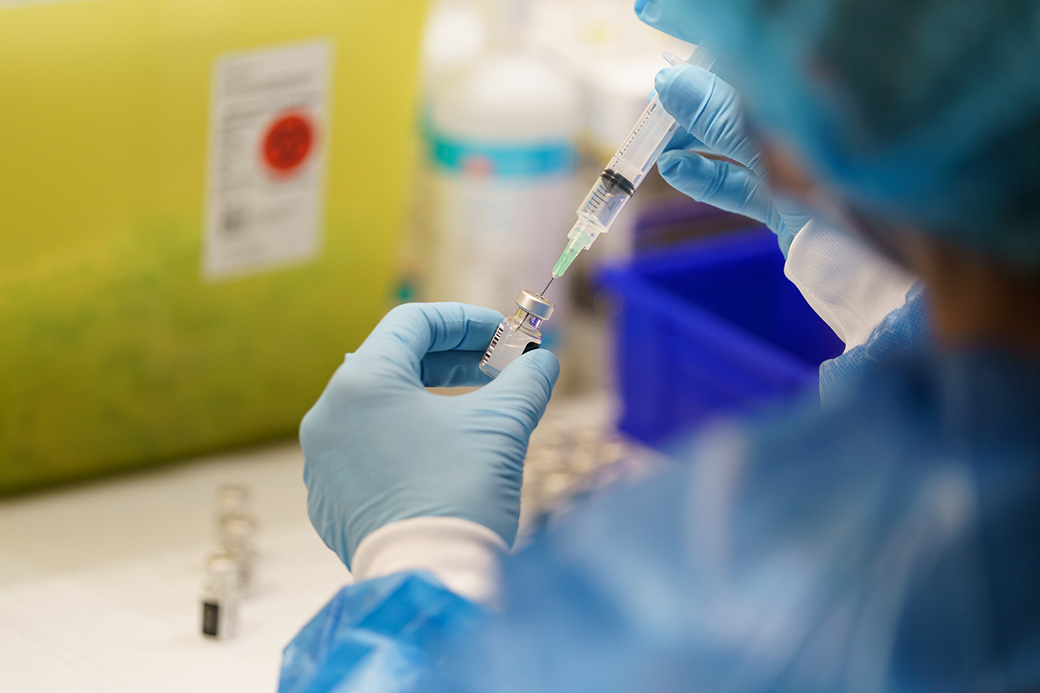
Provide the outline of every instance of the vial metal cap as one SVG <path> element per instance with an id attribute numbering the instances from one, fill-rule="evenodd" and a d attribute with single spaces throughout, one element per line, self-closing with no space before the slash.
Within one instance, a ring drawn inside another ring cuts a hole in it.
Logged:
<path id="1" fill-rule="evenodd" d="M 218 491 L 218 503 L 221 510 L 229 512 L 245 508 L 250 504 L 250 496 L 248 487 L 237 484 L 227 484 L 221 486 Z"/>
<path id="2" fill-rule="evenodd" d="M 518 307 L 527 313 L 543 320 L 549 319 L 555 308 L 554 304 L 550 301 L 539 295 L 527 290 L 522 290 L 516 300 L 516 303 Z"/>
<path id="3" fill-rule="evenodd" d="M 229 551 L 221 549 L 208 552 L 206 559 L 206 567 L 209 572 L 213 574 L 228 574 L 237 573 L 237 566 L 233 557 Z"/>

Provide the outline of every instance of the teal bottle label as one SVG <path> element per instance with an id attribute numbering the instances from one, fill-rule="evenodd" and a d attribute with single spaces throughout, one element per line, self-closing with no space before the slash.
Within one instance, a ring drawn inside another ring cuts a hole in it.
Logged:
<path id="1" fill-rule="evenodd" d="M 463 173 L 479 177 L 524 179 L 541 178 L 570 174 L 575 169 L 577 158 L 574 148 L 566 141 L 544 142 L 527 145 L 501 145 L 450 138 L 427 132 L 427 141 L 430 159 L 438 168 L 454 173 Z"/>

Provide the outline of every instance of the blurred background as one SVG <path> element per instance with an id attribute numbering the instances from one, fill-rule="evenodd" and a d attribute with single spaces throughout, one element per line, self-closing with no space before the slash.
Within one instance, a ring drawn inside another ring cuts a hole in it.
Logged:
<path id="1" fill-rule="evenodd" d="M 0 663 L 20 690 L 254 690 L 274 687 L 280 648 L 350 575 L 308 526 L 296 428 L 336 367 L 394 304 L 417 300 L 461 300 L 511 313 L 519 290 L 543 288 L 589 186 L 645 108 L 664 50 L 687 56 L 692 49 L 637 22 L 629 0 L 398 0 L 391 2 L 196 0 L 0 0 L 0 487 Z M 529 532 L 596 487 L 654 466 L 655 448 L 710 417 L 748 410 L 816 389 L 818 364 L 843 348 L 783 276 L 783 260 L 772 234 L 746 219 L 704 207 L 671 190 L 653 172 L 615 227 L 548 293 L 558 310 L 546 325 L 544 345 L 560 356 L 563 375 L 549 412 L 533 438 L 525 475 L 522 530 Z M 206 623 L 206 600 L 234 606 L 232 622 Z"/>

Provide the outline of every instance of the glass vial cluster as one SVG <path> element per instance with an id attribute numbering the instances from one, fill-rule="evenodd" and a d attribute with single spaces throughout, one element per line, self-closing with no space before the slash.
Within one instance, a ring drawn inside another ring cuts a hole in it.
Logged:
<path id="1" fill-rule="evenodd" d="M 542 341 L 541 324 L 551 316 L 555 308 L 554 304 L 540 295 L 524 289 L 516 300 L 518 309 L 514 315 L 506 318 L 500 323 L 480 364 L 481 371 L 493 378 L 497 377 L 505 367 L 525 353 L 540 347 Z"/>
<path id="2" fill-rule="evenodd" d="M 202 601 L 202 632 L 204 636 L 219 640 L 234 638 L 237 628 L 239 598 L 238 575 L 238 568 L 229 551 L 221 549 L 209 552 L 206 558 L 206 575 L 203 586 Z"/>
<path id="3" fill-rule="evenodd" d="M 257 521 L 251 509 L 249 489 L 241 485 L 224 485 L 217 491 L 218 509 L 216 520 L 220 549 L 210 552 L 206 558 L 206 574 L 201 601 L 202 611 L 202 632 L 204 636 L 220 640 L 234 637 L 237 629 L 238 608 L 241 600 L 249 595 L 255 583 L 255 570 L 257 555 L 255 544 Z"/>

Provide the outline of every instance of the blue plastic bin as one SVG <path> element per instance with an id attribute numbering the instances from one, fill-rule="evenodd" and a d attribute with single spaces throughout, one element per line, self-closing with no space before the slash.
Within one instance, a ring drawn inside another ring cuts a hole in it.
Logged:
<path id="1" fill-rule="evenodd" d="M 841 353 L 844 346 L 829 327 L 813 311 L 783 273 L 784 260 L 773 234 L 764 228 L 708 239 L 633 260 L 628 265 L 604 268 L 599 280 L 619 302 L 615 325 L 618 377 L 623 409 L 619 427 L 636 438 L 652 445 L 661 443 L 709 418 L 724 413 L 739 413 L 818 389 L 818 364 Z"/>

